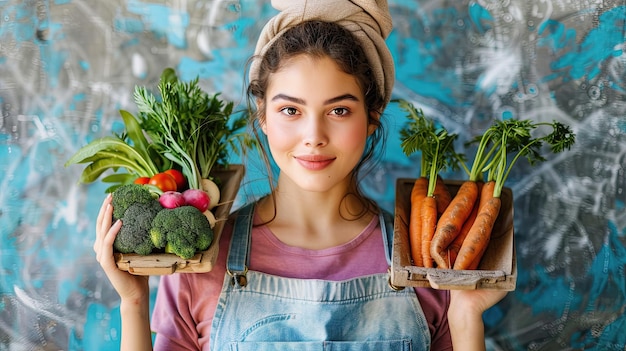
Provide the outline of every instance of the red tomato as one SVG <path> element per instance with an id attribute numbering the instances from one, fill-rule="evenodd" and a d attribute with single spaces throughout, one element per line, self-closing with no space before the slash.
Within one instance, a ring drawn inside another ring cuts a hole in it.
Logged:
<path id="1" fill-rule="evenodd" d="M 173 177 L 177 185 L 177 191 L 181 192 L 186 189 L 187 185 L 187 183 L 186 179 L 183 174 L 179 171 L 175 169 L 170 169 L 163 172 L 164 173 L 168 174 Z"/>
<path id="2" fill-rule="evenodd" d="M 143 184 L 148 184 L 150 177 L 139 177 L 133 182 L 136 184 L 145 185 Z"/>
<path id="3" fill-rule="evenodd" d="M 158 173 L 150 178 L 148 184 L 156 186 L 164 192 L 169 191 L 177 191 L 176 183 L 175 179 L 170 175 L 166 173 Z"/>

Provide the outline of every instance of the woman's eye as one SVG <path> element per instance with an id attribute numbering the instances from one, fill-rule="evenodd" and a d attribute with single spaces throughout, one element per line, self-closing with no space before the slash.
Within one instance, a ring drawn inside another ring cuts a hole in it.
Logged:
<path id="1" fill-rule="evenodd" d="M 349 113 L 348 109 L 341 107 L 339 108 L 335 108 L 332 110 L 332 114 L 339 116 L 344 116 L 348 114 Z"/>
<path id="2" fill-rule="evenodd" d="M 297 110 L 296 108 L 292 107 L 286 107 L 281 110 L 284 114 L 291 116 L 296 115 L 298 111 Z"/>

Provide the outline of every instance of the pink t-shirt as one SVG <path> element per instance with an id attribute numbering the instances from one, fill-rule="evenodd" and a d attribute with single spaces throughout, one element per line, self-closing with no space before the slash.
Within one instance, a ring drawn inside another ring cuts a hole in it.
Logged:
<path id="1" fill-rule="evenodd" d="M 152 317 L 152 330 L 157 333 L 154 350 L 209 350 L 209 342 L 212 320 L 224 280 L 227 255 L 232 232 L 232 222 L 225 225 L 220 242 L 220 248 L 217 261 L 212 271 L 205 273 L 179 273 L 161 277 Z M 307 279 L 343 280 L 370 274 L 387 272 L 388 267 L 385 257 L 384 246 L 377 216 L 373 216 L 372 220 L 362 233 L 351 241 L 336 247 L 320 250 L 309 250 L 286 245 L 277 239 L 267 226 L 253 227 L 249 269 L 279 276 Z M 431 350 L 452 350 L 447 317 L 447 311 L 450 294 L 446 291 L 424 288 L 415 288 L 431 333 Z"/>

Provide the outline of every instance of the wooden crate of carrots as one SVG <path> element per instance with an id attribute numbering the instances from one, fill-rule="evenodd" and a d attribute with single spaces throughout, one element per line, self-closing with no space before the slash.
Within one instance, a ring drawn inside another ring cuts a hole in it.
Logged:
<path id="1" fill-rule="evenodd" d="M 409 240 L 409 226 L 411 207 L 411 192 L 415 182 L 416 178 L 401 178 L 396 181 L 396 194 L 393 253 L 391 272 L 391 282 L 394 286 L 405 287 L 409 286 L 418 287 L 430 287 L 438 289 L 494 289 L 510 291 L 515 290 L 517 273 L 514 239 L 513 212 L 513 195 L 511 189 L 504 187 L 501 196 L 501 208 L 492 231 L 491 238 L 477 269 L 458 269 L 434 267 L 426 268 L 422 263 L 418 266 L 414 265 L 411 255 L 411 246 Z M 444 181 L 451 195 L 455 196 L 463 181 Z"/>
<path id="2" fill-rule="evenodd" d="M 556 121 L 550 122 L 511 119 L 497 120 L 482 134 L 469 141 L 465 145 L 477 144 L 475 155 L 468 161 L 465 154 L 455 151 L 455 142 L 458 135 L 450 133 L 423 114 L 422 110 L 403 100 L 397 100 L 400 107 L 408 112 L 409 123 L 400 131 L 403 151 L 407 156 L 418 151 L 421 155 L 419 176 L 412 179 L 398 179 L 396 186 L 395 230 L 390 284 L 397 286 L 413 286 L 443 289 L 486 289 L 515 290 L 516 270 L 513 219 L 513 193 L 504 184 L 515 162 L 522 157 L 531 165 L 545 160 L 542 154 L 547 144 L 553 154 L 570 148 L 575 141 L 575 135 L 568 126 Z M 440 173 L 445 169 L 466 171 L 467 179 L 456 181 L 448 181 L 441 178 Z"/>

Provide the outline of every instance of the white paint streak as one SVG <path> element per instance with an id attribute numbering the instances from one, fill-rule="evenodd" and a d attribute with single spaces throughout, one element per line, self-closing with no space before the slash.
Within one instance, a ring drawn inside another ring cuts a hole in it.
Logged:
<path id="1" fill-rule="evenodd" d="M 133 53 L 132 55 L 131 62 L 131 69 L 133 76 L 139 79 L 144 79 L 147 75 L 147 64 L 145 59 L 141 54 L 137 53 Z"/>
<path id="2" fill-rule="evenodd" d="M 58 313 L 58 310 L 64 310 L 63 306 L 53 302 L 47 301 L 41 296 L 37 296 L 34 298 L 28 295 L 26 291 L 14 285 L 14 293 L 17 299 L 26 307 L 36 312 L 53 320 L 61 323 L 67 326 L 73 326 L 80 321 L 68 319 L 67 316 L 62 313 Z"/>

